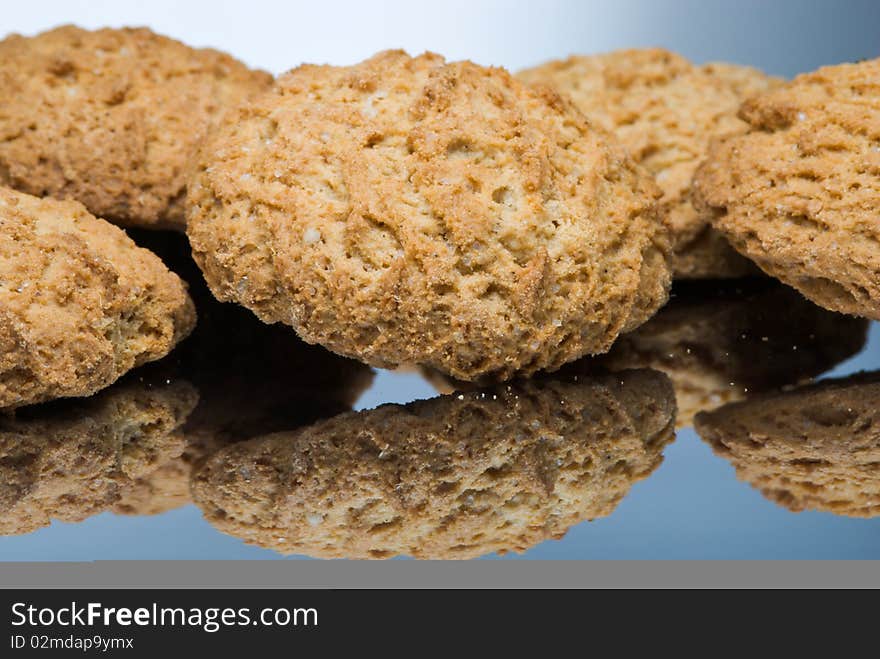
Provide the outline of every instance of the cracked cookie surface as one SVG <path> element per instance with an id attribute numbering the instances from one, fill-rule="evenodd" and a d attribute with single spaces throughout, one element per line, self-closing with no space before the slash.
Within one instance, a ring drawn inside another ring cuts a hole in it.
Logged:
<path id="1" fill-rule="evenodd" d="M 464 379 L 497 378 L 555 368 L 584 354 L 606 351 L 619 332 L 639 326 L 666 301 L 669 280 L 667 232 L 656 216 L 656 187 L 605 132 L 594 127 L 554 91 L 530 89 L 504 71 L 426 54 L 415 58 L 390 50 L 352 67 L 304 65 L 279 78 L 273 90 L 231 116 L 207 144 L 189 190 L 189 235 L 195 256 L 214 294 L 221 300 L 240 302 L 265 321 L 291 324 L 305 340 L 383 368 L 416 362 Z"/>
<path id="2" fill-rule="evenodd" d="M 106 387 L 135 366 L 161 358 L 191 331 L 195 323 L 195 310 L 182 281 L 151 252 L 137 247 L 121 229 L 91 215 L 79 202 L 42 199 L 0 187 L 0 407 L 16 407 L 63 397 L 86 396 Z"/>
<path id="3" fill-rule="evenodd" d="M 861 62 L 827 67 L 799 76 L 782 87 L 751 99 L 742 107 L 741 116 L 752 126 L 750 132 L 717 142 L 695 178 L 697 201 L 715 214 L 713 224 L 739 250 L 769 274 L 798 289 L 816 303 L 831 310 L 880 320 L 880 126 L 880 59 Z"/>
<path id="4" fill-rule="evenodd" d="M 520 72 L 517 76 L 527 82 L 548 84 L 570 97 L 582 112 L 618 137 L 637 161 L 653 174 L 663 193 L 660 210 L 667 215 L 673 231 L 673 268 L 676 279 L 736 277 L 757 273 L 756 267 L 734 250 L 709 224 L 710 216 L 695 209 L 691 201 L 691 181 L 695 170 L 706 155 L 711 139 L 716 136 L 746 132 L 747 124 L 735 115 L 743 100 L 776 84 L 776 80 L 751 67 L 720 63 L 697 66 L 677 54 L 658 48 L 624 50 L 593 56 L 574 56 Z"/>
<path id="5" fill-rule="evenodd" d="M 249 69 L 228 55 L 209 49 L 197 50 L 144 28 L 86 30 L 66 25 L 30 38 L 12 34 L 0 43 L 0 183 L 34 195 L 76 199 L 94 214 L 124 226 L 181 227 L 184 221 L 183 200 L 191 159 L 208 130 L 217 122 L 224 111 L 271 85 L 271 75 Z"/>

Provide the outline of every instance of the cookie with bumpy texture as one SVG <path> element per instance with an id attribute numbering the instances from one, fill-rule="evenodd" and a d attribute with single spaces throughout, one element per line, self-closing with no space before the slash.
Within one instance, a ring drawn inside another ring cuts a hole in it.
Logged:
<path id="1" fill-rule="evenodd" d="M 802 382 L 825 372 L 862 349 L 867 337 L 868 321 L 828 311 L 811 303 L 797 292 L 770 279 L 726 284 L 692 282 L 690 286 L 674 286 L 671 302 L 642 327 L 621 337 L 607 354 L 596 359 L 599 363 L 613 370 L 628 368 L 652 368 L 668 374 L 673 383 L 677 398 L 679 427 L 692 426 L 694 415 L 746 397 Z"/>
<path id="2" fill-rule="evenodd" d="M 877 210 L 880 206 L 880 59 L 828 67 L 797 77 L 784 86 L 745 102 L 740 114 L 751 126 L 750 132 L 717 142 L 695 179 L 697 201 L 715 214 L 714 225 L 739 250 L 769 274 L 794 287 L 822 307 L 846 313 L 880 320 L 880 227 Z"/>
<path id="3" fill-rule="evenodd" d="M 783 393 L 732 404 L 710 413 L 697 415 L 697 433 L 711 445 L 716 453 L 732 463 L 739 478 L 759 489 L 765 497 L 793 511 L 814 510 L 855 517 L 874 517 L 880 514 L 880 372 L 858 374 L 844 379 L 829 380 Z"/>
<path id="4" fill-rule="evenodd" d="M 469 558 L 489 553 L 522 552 L 543 540 L 561 538 L 573 524 L 609 515 L 634 484 L 650 475 L 662 461 L 662 450 L 673 438 L 675 403 L 670 381 L 658 372 L 643 370 L 590 378 L 520 381 L 488 390 L 345 414 L 293 433 L 279 433 L 233 445 L 213 455 L 193 477 L 193 498 L 213 526 L 250 543 L 284 552 L 318 557 L 385 558 L 403 554 L 421 558 Z"/>
<path id="5" fill-rule="evenodd" d="M 188 192 L 188 232 L 195 256 L 214 294 L 221 300 L 240 302 L 266 322 L 291 324 L 306 341 L 383 368 L 418 362 L 466 380 L 487 374 L 499 379 L 556 367 L 584 354 L 606 351 L 618 333 L 639 326 L 665 302 L 669 280 L 666 230 L 656 217 L 655 186 L 603 130 L 594 127 L 554 91 L 527 88 L 502 69 L 482 67 L 469 62 L 449 63 L 434 53 L 412 58 L 400 51 L 388 51 L 350 67 L 304 65 L 278 78 L 273 90 L 228 117 L 206 145 Z"/>
<path id="6" fill-rule="evenodd" d="M 104 29 L 92 32 L 69 25 L 31 37 L 13 35 L 0 42 L 0 183 L 39 196 L 77 199 L 96 215 L 125 226 L 183 226 L 183 200 L 191 159 L 208 130 L 217 123 L 222 113 L 271 85 L 271 75 L 251 70 L 228 55 L 212 50 L 197 50 L 144 28 Z"/>
<path id="7" fill-rule="evenodd" d="M 133 493 L 184 450 L 185 442 L 181 427 L 199 398 L 194 388 L 185 382 L 155 384 L 142 382 L 134 376 L 87 400 L 61 401 L 19 410 L 10 416 L 0 416 L 0 535 L 27 534 L 54 521 L 77 522 L 104 511 L 117 509 L 127 513 L 150 514 L 167 509 L 168 503 L 149 502 L 140 494 L 136 508 L 131 498 Z"/>
<path id="8" fill-rule="evenodd" d="M 594 56 L 574 56 L 520 72 L 517 76 L 526 82 L 548 84 L 570 97 L 580 110 L 618 137 L 636 160 L 652 173 L 663 192 L 661 210 L 668 216 L 673 232 L 673 268 L 676 279 L 737 277 L 756 273 L 758 269 L 731 248 L 725 239 L 711 229 L 708 215 L 695 209 L 691 201 L 691 179 L 699 163 L 705 158 L 711 139 L 716 136 L 743 133 L 748 125 L 735 115 L 743 100 L 777 83 L 774 79 L 753 68 L 716 62 L 698 67 L 677 54 L 661 49 L 622 50 Z"/>
<path id="9" fill-rule="evenodd" d="M 153 254 L 136 246 L 121 229 L 93 216 L 78 202 L 41 199 L 0 187 L 0 407 L 16 407 L 62 397 L 87 396 L 107 386 L 136 365 L 164 357 L 195 325 L 195 310 L 183 283 Z"/>

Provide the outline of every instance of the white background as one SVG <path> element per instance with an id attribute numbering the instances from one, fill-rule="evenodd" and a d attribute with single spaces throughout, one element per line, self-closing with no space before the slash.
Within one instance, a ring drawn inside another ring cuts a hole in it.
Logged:
<path id="1" fill-rule="evenodd" d="M 502 65 L 514 69 L 573 53 L 598 52 L 628 46 L 663 45 L 699 61 L 721 59 L 755 65 L 775 74 L 788 75 L 827 63 L 880 55 L 880 1 L 772 1 L 620 0 L 616 2 L 550 0 L 526 2 L 521 0 L 454 0 L 369 2 L 312 0 L 306 2 L 154 0 L 150 1 L 2 0 L 0 4 L 0 35 L 10 32 L 32 34 L 69 21 L 85 27 L 144 25 L 193 45 L 222 48 L 251 65 L 279 73 L 303 62 L 346 64 L 358 61 L 382 49 L 397 47 L 416 53 L 431 49 L 453 59 L 468 58 L 483 64 Z"/>

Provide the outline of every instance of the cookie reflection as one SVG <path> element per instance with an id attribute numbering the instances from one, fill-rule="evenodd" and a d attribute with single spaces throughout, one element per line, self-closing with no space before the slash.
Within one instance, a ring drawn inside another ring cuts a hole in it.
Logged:
<path id="1" fill-rule="evenodd" d="M 208 521 L 222 531 L 275 551 L 320 557 L 383 558 L 404 554 L 420 558 L 470 558 L 493 552 L 521 552 L 548 538 L 560 538 L 576 523 L 609 515 L 635 482 L 647 477 L 661 462 L 663 449 L 673 438 L 675 403 L 670 380 L 656 371 L 640 370 L 612 375 L 524 381 L 490 389 L 341 415 L 294 432 L 277 433 L 230 446 L 212 455 L 194 475 L 192 494 Z"/>
<path id="2" fill-rule="evenodd" d="M 190 472 L 214 452 L 227 445 L 281 429 L 294 429 L 349 410 L 373 379 L 373 371 L 362 364 L 336 356 L 319 347 L 309 346 L 283 328 L 263 325 L 246 310 L 213 302 L 200 307 L 200 327 L 171 359 L 148 370 L 150 377 L 186 381 L 198 392 L 198 402 L 182 426 L 183 447 L 180 453 L 147 477 L 137 479 L 115 509 L 117 513 L 152 514 L 190 503 Z"/>
<path id="3" fill-rule="evenodd" d="M 0 417 L 0 534 L 11 535 L 29 533 L 54 521 L 77 522 L 104 511 L 144 514 L 159 512 L 182 504 L 180 482 L 160 500 L 147 499 L 139 492 L 151 486 L 159 472 L 179 459 L 185 447 L 182 425 L 197 403 L 197 392 L 186 382 L 153 383 L 130 377 L 90 399 L 60 402 L 20 409 L 12 415 Z"/>
<path id="4" fill-rule="evenodd" d="M 855 517 L 874 517 L 880 515 L 880 371 L 841 379 L 824 381 L 785 392 L 727 405 L 713 412 L 698 414 L 696 421 L 697 431 L 716 453 L 731 462 L 740 478 L 760 490 L 765 497 L 793 511 L 814 510 Z"/>
<path id="5" fill-rule="evenodd" d="M 608 354 L 596 359 L 598 363 L 613 369 L 648 367 L 665 372 L 673 382 L 678 399 L 678 427 L 691 426 L 696 412 L 710 410 L 753 394 L 772 390 L 817 376 L 861 350 L 865 343 L 868 321 L 831 312 L 814 305 L 793 289 L 767 281 L 756 280 L 731 284 L 710 283 L 676 287 L 674 296 L 668 305 L 642 327 L 620 338 Z"/>

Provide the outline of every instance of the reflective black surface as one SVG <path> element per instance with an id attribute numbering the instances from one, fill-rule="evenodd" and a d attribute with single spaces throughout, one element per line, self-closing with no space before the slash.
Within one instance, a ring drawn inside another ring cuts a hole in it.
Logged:
<path id="1" fill-rule="evenodd" d="M 765 280 L 677 286 L 671 303 L 646 325 L 620 340 L 608 355 L 571 364 L 559 373 L 490 388 L 470 388 L 428 372 L 378 372 L 299 341 L 288 328 L 264 326 L 243 309 L 214 302 L 201 282 L 182 241 L 168 235 L 136 235 L 189 281 L 201 316 L 197 332 L 166 359 L 135 372 L 94 397 L 25 408 L 0 420 L 0 560 L 267 558 L 292 556 L 382 558 L 400 555 L 433 558 L 497 556 L 536 558 L 880 558 L 880 428 L 874 422 L 876 376 L 848 377 L 859 370 L 880 370 L 879 326 L 819 309 L 789 289 Z M 831 377 L 843 380 L 816 390 L 808 382 Z M 692 430 L 695 415 L 703 440 Z"/>

